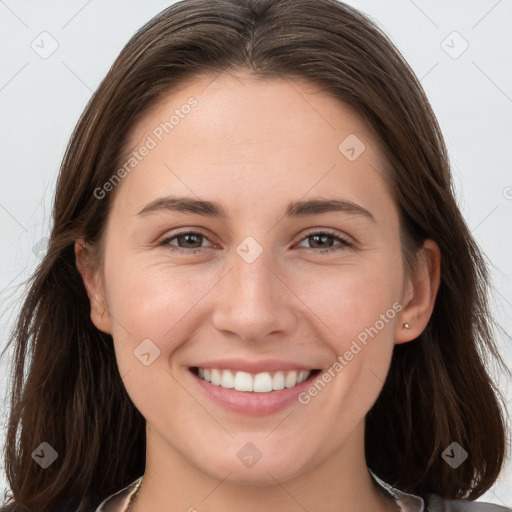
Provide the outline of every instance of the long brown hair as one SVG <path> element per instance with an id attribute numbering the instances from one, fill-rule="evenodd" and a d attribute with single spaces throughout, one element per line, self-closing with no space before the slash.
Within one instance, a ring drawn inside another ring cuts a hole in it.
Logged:
<path id="1" fill-rule="evenodd" d="M 335 0 L 186 0 L 172 5 L 146 24 L 131 38 L 90 100 L 73 133 L 61 165 L 53 211 L 53 227 L 47 253 L 32 278 L 9 344 L 14 350 L 11 406 L 5 449 L 5 465 L 15 511 L 85 510 L 144 473 L 145 460 L 145 420 L 127 396 L 117 367 L 112 338 L 96 329 L 90 319 L 90 302 L 75 263 L 74 242 L 83 236 L 91 247 L 98 247 L 115 190 L 100 200 L 94 192 L 117 172 L 130 132 L 142 114 L 186 79 L 225 72 L 248 71 L 261 78 L 309 79 L 327 93 L 354 107 L 379 137 L 386 159 L 386 172 L 399 210 L 404 262 L 413 266 L 415 252 L 427 238 L 438 243 L 442 256 L 441 282 L 434 310 L 428 326 L 416 341 L 395 346 L 390 371 L 380 396 L 366 417 L 366 454 L 368 466 L 384 480 L 402 490 L 423 496 L 432 492 L 444 498 L 478 498 L 495 482 L 505 457 L 505 420 L 499 393 L 485 367 L 489 354 L 502 363 L 494 341 L 494 324 L 488 309 L 489 278 L 486 262 L 469 231 L 454 200 L 449 162 L 440 127 L 418 80 L 386 35 L 367 16 Z M 441 454 L 455 440 L 469 453 L 469 459 L 455 470 L 442 459 Z M 30 455 L 44 441 L 57 451 L 58 459 L 44 471 Z"/>

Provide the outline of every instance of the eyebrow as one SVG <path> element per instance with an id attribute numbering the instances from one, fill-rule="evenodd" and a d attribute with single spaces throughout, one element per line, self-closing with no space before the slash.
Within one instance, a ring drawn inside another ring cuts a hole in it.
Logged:
<path id="1" fill-rule="evenodd" d="M 145 216 L 151 213 L 163 211 L 172 211 L 196 214 L 223 219 L 228 219 L 228 212 L 219 203 L 191 198 L 186 197 L 166 196 L 155 199 L 145 206 L 137 215 Z M 376 223 L 376 221 L 372 213 L 361 206 L 347 200 L 335 199 L 315 199 L 311 200 L 291 202 L 287 207 L 285 217 L 296 217 L 335 212 L 339 212 L 362 216 Z"/>

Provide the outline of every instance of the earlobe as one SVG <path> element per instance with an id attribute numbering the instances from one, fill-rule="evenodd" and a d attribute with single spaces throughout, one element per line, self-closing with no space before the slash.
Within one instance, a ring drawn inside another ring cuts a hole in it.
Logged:
<path id="1" fill-rule="evenodd" d="M 75 259 L 78 270 L 82 278 L 90 302 L 91 320 L 96 327 L 104 333 L 111 334 L 111 324 L 100 271 L 96 266 L 92 264 L 90 250 L 83 239 L 79 239 L 75 241 Z"/>
<path id="2" fill-rule="evenodd" d="M 405 343 L 419 337 L 426 327 L 432 314 L 440 284 L 441 266 L 441 254 L 438 245 L 432 240 L 426 240 L 418 256 L 418 260 L 412 275 L 407 282 L 403 303 L 404 305 L 396 328 L 395 339 L 396 344 Z"/>

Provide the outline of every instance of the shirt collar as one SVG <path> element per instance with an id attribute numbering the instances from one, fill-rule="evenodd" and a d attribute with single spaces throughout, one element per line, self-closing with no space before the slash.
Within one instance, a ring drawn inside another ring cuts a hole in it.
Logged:
<path id="1" fill-rule="evenodd" d="M 375 480 L 395 501 L 395 502 L 399 507 L 402 512 L 425 512 L 425 505 L 424 501 L 421 497 L 398 490 L 378 477 L 370 468 L 369 471 L 370 473 Z"/>

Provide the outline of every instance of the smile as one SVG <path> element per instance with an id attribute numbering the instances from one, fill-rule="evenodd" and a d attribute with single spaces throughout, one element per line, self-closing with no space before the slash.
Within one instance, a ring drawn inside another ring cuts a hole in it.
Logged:
<path id="1" fill-rule="evenodd" d="M 265 393 L 282 390 L 286 388 L 292 388 L 308 379 L 313 372 L 306 370 L 288 370 L 268 372 L 262 372 L 254 374 L 246 372 L 227 369 L 205 368 L 194 368 L 193 370 L 196 375 L 203 380 L 214 385 L 227 389 L 234 389 L 238 391 L 258 393 Z"/>

